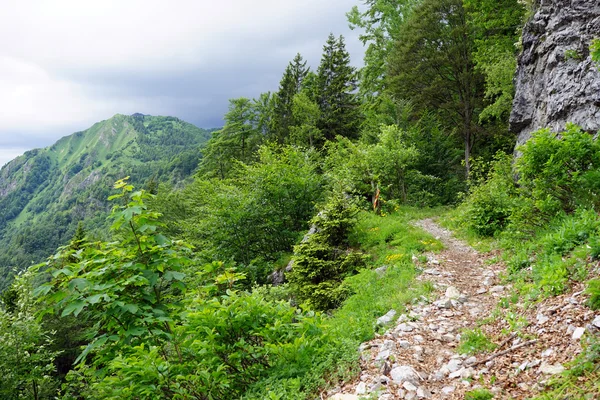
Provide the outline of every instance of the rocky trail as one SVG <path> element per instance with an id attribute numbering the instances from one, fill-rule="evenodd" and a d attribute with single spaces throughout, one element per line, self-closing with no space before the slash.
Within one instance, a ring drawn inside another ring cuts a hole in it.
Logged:
<path id="1" fill-rule="evenodd" d="M 598 333 L 600 318 L 583 305 L 584 301 L 581 289 L 528 306 L 516 303 L 510 310 L 498 307 L 499 301 L 508 296 L 510 288 L 500 285 L 498 276 L 504 269 L 503 265 L 495 263 L 494 255 L 479 253 L 464 243 L 453 238 L 450 232 L 440 227 L 431 218 L 415 223 L 444 244 L 445 249 L 438 254 L 427 254 L 428 261 L 418 279 L 430 281 L 436 290 L 432 297 L 433 301 L 422 298 L 408 308 L 383 335 L 361 345 L 361 371 L 359 379 L 332 390 L 324 397 L 333 400 L 350 400 L 364 398 L 384 400 L 401 399 L 464 399 L 466 393 L 478 388 L 485 388 L 495 395 L 495 399 L 519 399 L 531 397 L 540 391 L 551 376 L 564 371 L 564 364 L 581 351 L 580 341 L 585 334 Z M 469 356 L 457 352 L 464 331 L 478 327 L 496 346 L 494 350 Z M 376 321 L 381 325 L 389 325 L 397 315 L 394 309 Z"/>

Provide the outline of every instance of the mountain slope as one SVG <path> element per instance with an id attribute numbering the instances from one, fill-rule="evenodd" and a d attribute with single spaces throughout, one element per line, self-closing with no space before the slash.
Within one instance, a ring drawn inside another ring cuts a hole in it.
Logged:
<path id="1" fill-rule="evenodd" d="M 109 208 L 106 199 L 111 193 L 111 185 L 116 180 L 129 175 L 136 186 L 166 182 L 177 184 L 191 175 L 200 161 L 200 147 L 210 136 L 210 131 L 201 129 L 174 117 L 158 117 L 135 114 L 131 116 L 117 115 L 110 119 L 97 123 L 87 130 L 64 137 L 50 147 L 30 151 L 10 162 L 0 170 L 0 290 L 6 285 L 14 269 L 21 269 L 48 256 L 56 247 L 65 243 L 71 238 L 79 221 L 83 221 L 87 231 L 100 234 L 104 227 Z"/>

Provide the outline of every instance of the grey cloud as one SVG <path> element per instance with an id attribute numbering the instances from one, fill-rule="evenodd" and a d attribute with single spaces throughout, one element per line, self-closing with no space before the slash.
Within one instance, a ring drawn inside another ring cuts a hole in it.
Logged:
<path id="1" fill-rule="evenodd" d="M 306 58 L 313 69 L 317 69 L 323 45 L 329 32 L 346 37 L 353 64 L 361 65 L 363 49 L 357 38 L 358 33 L 350 31 L 344 15 L 357 1 L 347 0 L 330 0 L 310 15 L 305 10 L 296 17 L 285 16 L 283 21 L 276 15 L 261 18 L 267 25 L 246 27 L 238 32 L 235 26 L 227 28 L 223 35 L 207 33 L 206 37 L 186 38 L 189 43 L 183 44 L 171 54 L 167 53 L 154 64 L 149 65 L 137 59 L 109 65 L 77 62 L 78 54 L 72 54 L 73 62 L 52 63 L 40 66 L 49 75 L 44 78 L 61 87 L 68 85 L 63 101 L 69 103 L 69 93 L 82 98 L 81 112 L 76 115 L 65 110 L 64 121 L 52 119 L 52 126 L 41 117 L 38 122 L 23 117 L 23 126 L 15 127 L 16 122 L 4 129 L 0 123 L 0 148 L 13 147 L 37 147 L 51 144 L 60 137 L 88 127 L 95 122 L 108 118 L 113 114 L 138 112 L 160 115 L 173 115 L 202 127 L 215 127 L 222 124 L 222 117 L 228 107 L 228 99 L 238 97 L 256 97 L 262 92 L 276 90 L 285 67 L 298 51 Z M 178 62 L 188 49 L 191 62 Z M 153 42 L 146 42 L 140 37 L 139 46 L 153 46 Z M 33 53 L 31 64 L 40 65 Z M 156 27 L 168 32 L 169 26 Z M 0 57 L 4 43 L 0 38 Z"/>

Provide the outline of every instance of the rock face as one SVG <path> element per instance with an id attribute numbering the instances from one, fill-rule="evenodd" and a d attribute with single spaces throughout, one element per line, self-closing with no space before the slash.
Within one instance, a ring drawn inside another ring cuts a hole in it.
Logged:
<path id="1" fill-rule="evenodd" d="M 511 131 L 518 135 L 517 143 L 521 144 L 528 140 L 532 132 L 545 127 L 558 131 L 562 130 L 568 122 L 574 122 L 586 131 L 596 134 L 600 128 L 600 72 L 597 65 L 592 61 L 589 49 L 592 39 L 600 37 L 600 2 L 588 0 L 535 0 L 535 14 L 524 27 L 522 42 L 523 50 L 519 58 L 516 76 L 516 90 L 510 122 Z"/>

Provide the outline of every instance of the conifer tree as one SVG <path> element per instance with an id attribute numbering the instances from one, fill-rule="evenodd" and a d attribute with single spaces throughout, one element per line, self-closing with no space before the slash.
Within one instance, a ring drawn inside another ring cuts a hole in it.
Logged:
<path id="1" fill-rule="evenodd" d="M 283 144 L 289 141 L 290 126 L 294 125 L 293 114 L 293 97 L 300 92 L 303 82 L 309 71 L 302 56 L 298 53 L 293 60 L 288 65 L 281 80 L 279 90 L 275 95 L 275 102 L 273 116 L 273 123 L 272 132 L 278 142 Z"/>
<path id="2" fill-rule="evenodd" d="M 324 47 L 321 63 L 318 69 L 318 77 L 317 81 L 318 89 L 317 103 L 321 112 L 321 116 L 318 127 L 323 133 L 326 140 L 331 140 L 338 136 L 358 138 L 360 119 L 359 103 L 356 97 L 355 91 L 357 87 L 357 76 L 355 68 L 350 65 L 350 57 L 346 50 L 343 35 L 337 39 L 331 33 Z"/>

